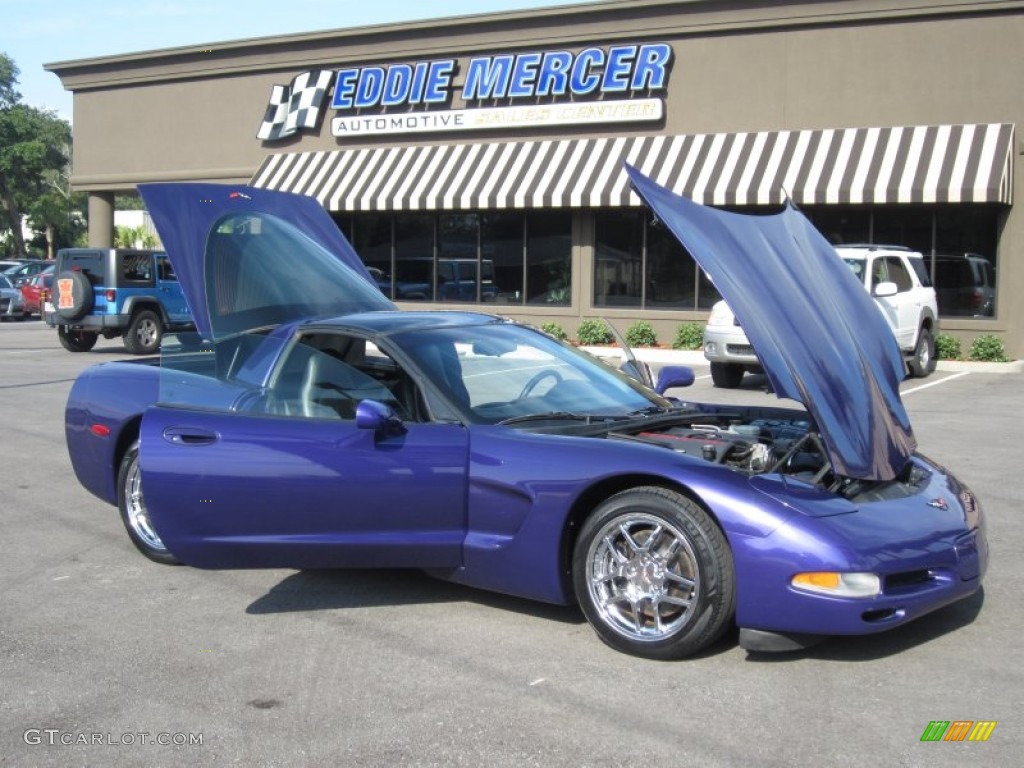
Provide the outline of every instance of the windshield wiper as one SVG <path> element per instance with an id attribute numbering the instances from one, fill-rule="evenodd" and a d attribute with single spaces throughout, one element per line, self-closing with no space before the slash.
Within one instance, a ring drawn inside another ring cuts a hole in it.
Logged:
<path id="1" fill-rule="evenodd" d="M 647 407 L 631 411 L 626 415 L 631 417 L 638 416 L 659 415 L 669 413 L 676 409 L 672 406 L 666 406 L 652 405 Z"/>
<path id="2" fill-rule="evenodd" d="M 595 417 L 589 414 L 580 414 L 564 411 L 552 411 L 550 412 L 541 412 L 511 417 L 498 422 L 498 425 L 506 425 L 531 421 L 560 420 L 583 421 L 589 424 L 593 419 L 604 420 L 605 417 Z"/>

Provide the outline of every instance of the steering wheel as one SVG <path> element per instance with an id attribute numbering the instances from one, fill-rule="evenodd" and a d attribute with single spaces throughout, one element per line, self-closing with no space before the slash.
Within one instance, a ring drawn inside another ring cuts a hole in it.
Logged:
<path id="1" fill-rule="evenodd" d="M 553 378 L 556 382 L 551 386 L 555 386 L 563 381 L 563 377 L 557 370 L 551 369 L 546 369 L 534 375 L 524 386 L 517 399 L 521 400 L 525 398 L 536 388 L 539 383 L 548 378 Z"/>

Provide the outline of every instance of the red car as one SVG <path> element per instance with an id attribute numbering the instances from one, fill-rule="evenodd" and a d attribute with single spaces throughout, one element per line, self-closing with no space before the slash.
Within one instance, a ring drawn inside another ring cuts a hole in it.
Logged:
<path id="1" fill-rule="evenodd" d="M 52 287 L 53 275 L 53 265 L 36 275 L 20 287 L 24 301 L 24 310 L 27 314 L 42 315 L 42 304 L 48 300 Z"/>

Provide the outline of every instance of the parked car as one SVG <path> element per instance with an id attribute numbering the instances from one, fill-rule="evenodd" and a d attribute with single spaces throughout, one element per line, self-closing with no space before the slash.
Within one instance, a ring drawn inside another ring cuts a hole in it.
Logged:
<path id="1" fill-rule="evenodd" d="M 995 271 L 991 261 L 978 254 L 970 253 L 960 254 L 936 254 L 934 258 L 934 281 L 939 311 L 944 316 L 959 316 L 992 317 L 995 312 Z"/>
<path id="2" fill-rule="evenodd" d="M 20 289 L 24 303 L 24 310 L 27 315 L 42 315 L 44 304 L 49 301 L 52 289 L 53 274 L 53 263 L 47 269 L 33 276 L 21 284 Z"/>
<path id="3" fill-rule="evenodd" d="M 0 274 L 0 320 L 6 320 L 10 318 L 22 320 L 27 314 L 20 289 L 15 288 L 13 284 L 6 275 Z"/>
<path id="4" fill-rule="evenodd" d="M 15 287 L 20 287 L 36 275 L 48 269 L 52 268 L 54 262 L 50 260 L 33 259 L 11 266 L 6 267 L 2 271 L 11 281 Z"/>
<path id="5" fill-rule="evenodd" d="M 64 417 L 74 474 L 89 491 L 118 508 L 132 543 L 151 560 L 207 568 L 422 568 L 443 579 L 538 600 L 579 606 L 602 640 L 617 650 L 659 660 L 698 653 L 737 623 L 743 647 L 759 651 L 804 647 L 825 635 L 881 633 L 973 593 L 981 586 L 988 553 L 981 505 L 951 473 L 920 455 L 898 391 L 904 364 L 891 333 L 874 303 L 854 281 L 836 279 L 846 267 L 800 212 L 790 209 L 777 217 L 742 217 L 689 203 L 631 170 L 634 186 L 730 301 L 746 306 L 746 292 L 764 295 L 748 313 L 763 362 L 779 396 L 802 401 L 807 410 L 691 403 L 665 395 L 693 381 L 693 371 L 668 365 L 653 388 L 536 329 L 480 312 L 400 311 L 386 297 L 316 199 L 267 190 L 200 184 L 144 184 L 139 189 L 178 272 L 204 346 L 165 344 L 160 361 L 108 362 L 85 370 L 71 388 Z M 806 334 L 789 333 L 793 321 L 808 325 Z"/>
<path id="6" fill-rule="evenodd" d="M 923 257 L 920 253 L 896 246 L 854 246 L 837 247 L 835 251 L 876 302 L 879 309 L 887 321 L 906 359 L 909 372 L 912 376 L 925 377 L 935 370 L 935 336 L 938 331 L 938 305 Z M 713 383 L 718 387 L 733 388 L 740 386 L 745 373 L 760 373 L 762 369 L 758 356 L 730 306 L 721 300 L 712 309 L 704 334 L 704 356 L 709 361 Z M 757 301 L 757 295 L 752 295 L 749 300 Z"/>
<path id="7" fill-rule="evenodd" d="M 165 253 L 151 250 L 121 249 L 70 248 L 60 250 L 57 254 L 52 306 L 44 309 L 43 318 L 49 325 L 57 327 L 61 344 L 70 352 L 84 352 L 92 349 L 100 335 L 107 339 L 122 336 L 126 350 L 135 354 L 151 354 L 158 351 L 164 332 L 193 329 L 191 314 L 174 271 Z"/>

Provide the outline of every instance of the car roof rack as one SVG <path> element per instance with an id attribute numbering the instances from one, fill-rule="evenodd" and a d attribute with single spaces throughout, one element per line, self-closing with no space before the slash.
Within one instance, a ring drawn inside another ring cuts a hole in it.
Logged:
<path id="1" fill-rule="evenodd" d="M 836 244 L 832 247 L 839 248 L 855 248 L 871 250 L 888 250 L 908 252 L 914 252 L 916 249 L 901 245 L 896 245 L 872 243 L 843 243 L 841 244 Z"/>

